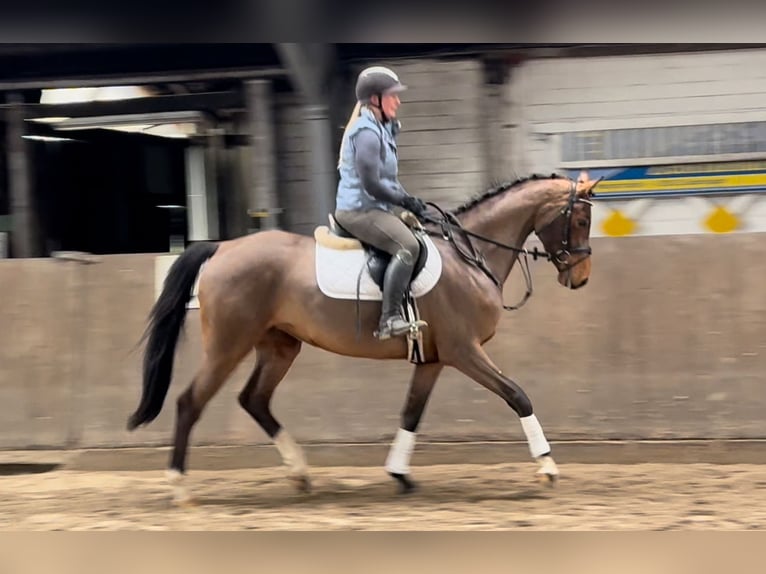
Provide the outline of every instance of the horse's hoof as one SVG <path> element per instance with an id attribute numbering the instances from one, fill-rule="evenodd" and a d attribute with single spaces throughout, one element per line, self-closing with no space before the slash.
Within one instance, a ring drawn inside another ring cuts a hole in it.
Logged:
<path id="1" fill-rule="evenodd" d="M 172 505 L 177 508 L 184 509 L 190 509 L 195 508 L 199 506 L 199 502 L 193 497 L 189 496 L 184 498 L 172 498 Z"/>
<path id="2" fill-rule="evenodd" d="M 399 486 L 398 493 L 403 495 L 410 494 L 418 490 L 418 487 L 416 483 L 410 479 L 408 475 L 401 474 L 397 473 L 389 473 L 397 482 Z"/>
<path id="3" fill-rule="evenodd" d="M 558 475 L 542 472 L 538 472 L 536 475 L 538 481 L 543 485 L 552 487 L 556 485 L 558 479 Z"/>
<path id="4" fill-rule="evenodd" d="M 288 477 L 291 482 L 298 492 L 305 493 L 310 493 L 312 489 L 310 478 L 305 475 L 300 476 L 292 476 Z"/>
<path id="5" fill-rule="evenodd" d="M 538 459 L 541 465 L 540 469 L 537 471 L 536 476 L 541 483 L 550 486 L 554 486 L 558 480 L 559 472 L 556 464 L 550 455 L 545 455 Z"/>
<path id="6" fill-rule="evenodd" d="M 188 489 L 184 486 L 186 476 L 176 469 L 167 469 L 165 474 L 172 491 L 172 504 L 177 507 L 182 508 L 188 508 L 196 505 L 195 501 L 189 493 Z"/>

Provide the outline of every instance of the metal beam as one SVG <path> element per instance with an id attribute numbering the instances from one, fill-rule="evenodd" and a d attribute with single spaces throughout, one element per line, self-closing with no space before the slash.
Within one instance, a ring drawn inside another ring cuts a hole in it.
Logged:
<path id="1" fill-rule="evenodd" d="M 260 223 L 252 228 L 267 229 L 279 228 L 278 215 L 281 211 L 277 194 L 277 162 L 275 136 L 275 120 L 273 110 L 272 83 L 268 80 L 259 79 L 246 82 L 245 86 L 247 101 L 247 118 L 250 135 L 250 143 L 248 147 L 248 160 L 247 210 L 250 217 Z"/>
<path id="2" fill-rule="evenodd" d="M 328 44 L 304 43 L 280 43 L 276 45 L 276 49 L 288 69 L 290 78 L 297 89 L 309 103 L 325 101 L 327 95 L 325 79 L 332 59 L 332 52 Z"/>
<path id="3" fill-rule="evenodd" d="M 38 222 L 34 204 L 29 155 L 31 147 L 23 137 L 25 132 L 22 104 L 23 100 L 19 94 L 8 94 L 7 101 L 11 106 L 6 109 L 7 131 L 7 145 L 10 209 L 12 218 L 11 251 L 13 257 L 26 258 L 42 256 L 38 240 Z"/>
<path id="4" fill-rule="evenodd" d="M 187 211 L 187 229 L 189 241 L 200 241 L 210 239 L 208 221 L 209 215 L 207 207 L 206 182 L 204 154 L 204 149 L 201 145 L 189 146 L 185 151 Z"/>
<path id="5" fill-rule="evenodd" d="M 90 87 L 148 84 L 159 83 L 235 79 L 270 78 L 286 76 L 288 72 L 283 68 L 275 68 L 251 68 L 208 70 L 166 73 L 148 73 L 137 75 L 109 75 L 83 76 L 62 79 L 60 76 L 30 80 L 12 80 L 0 81 L 0 91 L 57 88 Z"/>
<path id="6" fill-rule="evenodd" d="M 205 145 L 197 145 L 189 146 L 186 151 L 187 221 L 188 241 L 216 240 L 220 238 L 220 223 L 218 202 L 217 173 L 219 165 L 220 148 L 222 144 L 220 135 L 213 129 L 209 129 L 209 136 L 205 141 Z"/>
<path id="7" fill-rule="evenodd" d="M 209 126 L 206 130 L 204 161 L 205 165 L 206 207 L 208 215 L 207 219 L 208 233 L 208 238 L 212 240 L 218 240 L 222 238 L 219 192 L 219 175 L 223 165 L 224 130 L 216 126 Z"/>
<path id="8" fill-rule="evenodd" d="M 164 124 L 187 123 L 204 124 L 206 115 L 196 111 L 180 112 L 159 112 L 152 114 L 129 114 L 106 116 L 71 118 L 52 124 L 53 129 L 63 131 L 89 129 L 147 124 L 159 125 Z"/>
<path id="9" fill-rule="evenodd" d="M 334 211 L 336 189 L 335 188 L 335 163 L 331 150 L 332 136 L 329 109 L 327 105 L 305 106 L 304 116 L 307 121 L 312 149 L 311 177 L 312 188 L 315 192 L 315 224 L 326 223 L 328 214 Z"/>
<path id="10" fill-rule="evenodd" d="M 314 199 L 314 225 L 324 223 L 334 208 L 335 187 L 334 162 L 332 151 L 332 142 L 331 119 L 329 111 L 329 83 L 331 66 L 335 64 L 335 50 L 328 44 L 308 44 L 282 43 L 276 45 L 277 51 L 290 72 L 290 76 L 305 103 L 304 112 L 311 149 L 311 187 Z"/>
<path id="11" fill-rule="evenodd" d="M 29 119 L 49 117 L 66 117 L 73 118 L 99 116 L 111 116 L 123 114 L 140 114 L 183 111 L 212 111 L 223 109 L 242 108 L 244 104 L 242 94 L 235 91 L 222 91 L 193 94 L 153 96 L 126 100 L 57 104 L 27 104 L 23 106 L 25 118 Z"/>

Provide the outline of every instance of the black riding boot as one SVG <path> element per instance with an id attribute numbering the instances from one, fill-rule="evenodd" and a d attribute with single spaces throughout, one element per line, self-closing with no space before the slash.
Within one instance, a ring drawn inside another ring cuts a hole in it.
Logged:
<path id="1" fill-rule="evenodd" d="M 410 323 L 404 319 L 402 311 L 403 298 L 411 277 L 415 263 L 414 259 L 408 251 L 402 250 L 392 257 L 384 275 L 382 311 L 378 330 L 375 334 L 378 339 L 384 340 L 394 336 L 399 336 L 407 333 L 410 329 Z"/>

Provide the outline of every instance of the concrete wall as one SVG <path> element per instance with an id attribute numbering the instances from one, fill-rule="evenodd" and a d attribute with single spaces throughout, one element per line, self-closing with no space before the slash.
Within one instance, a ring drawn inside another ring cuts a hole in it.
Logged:
<path id="1" fill-rule="evenodd" d="M 507 314 L 488 350 L 502 369 L 528 390 L 549 438 L 766 438 L 764 379 L 766 371 L 766 300 L 763 296 L 762 248 L 765 237 L 759 233 L 727 236 L 645 237 L 594 240 L 594 270 L 590 285 L 575 293 L 558 286 L 550 263 L 533 263 L 535 295 L 521 311 Z M 0 281 L 4 294 L 0 315 L 0 448 L 124 446 L 167 444 L 170 440 L 176 396 L 183 390 L 199 362 L 198 310 L 190 310 L 185 339 L 179 348 L 173 385 L 163 414 L 147 428 L 128 434 L 123 428 L 139 397 L 140 350 L 135 348 L 154 295 L 154 256 L 148 255 L 107 256 L 98 264 L 87 266 L 44 259 L 0 261 Z M 347 359 L 306 347 L 274 398 L 276 416 L 303 442 L 389 440 L 397 427 L 410 369 L 406 363 Z M 452 370 L 446 370 L 434 393 L 421 428 L 421 440 L 523 439 L 516 416 L 495 396 Z M 266 436 L 238 406 L 235 399 L 255 359 L 250 356 L 209 406 L 193 436 L 194 444 L 254 444 L 267 442 Z M 519 270 L 512 273 L 505 298 L 511 304 L 523 293 Z"/>

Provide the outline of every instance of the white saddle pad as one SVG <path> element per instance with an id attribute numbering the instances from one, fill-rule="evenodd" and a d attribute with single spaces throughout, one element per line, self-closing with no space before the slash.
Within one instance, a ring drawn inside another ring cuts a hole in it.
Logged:
<path id="1" fill-rule="evenodd" d="M 382 292 L 373 280 L 367 267 L 365 249 L 337 249 L 316 242 L 316 275 L 319 288 L 328 297 L 339 299 L 357 299 L 357 283 L 360 271 L 363 269 L 359 287 L 359 299 L 364 300 L 382 300 Z M 442 262 L 441 255 L 429 236 L 425 236 L 424 240 L 428 250 L 428 258 L 425 266 L 418 274 L 410 287 L 413 296 L 417 298 L 429 292 L 439 280 L 442 270 Z"/>

